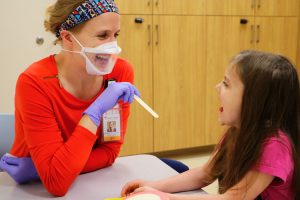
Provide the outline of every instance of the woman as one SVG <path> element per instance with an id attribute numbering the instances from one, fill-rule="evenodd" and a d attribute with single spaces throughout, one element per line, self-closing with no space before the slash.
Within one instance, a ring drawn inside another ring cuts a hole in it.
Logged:
<path id="1" fill-rule="evenodd" d="M 22 183 L 39 176 L 47 190 L 54 195 L 63 196 L 79 174 L 96 170 L 113 164 L 120 150 L 126 129 L 129 112 L 129 105 L 133 100 L 134 94 L 139 95 L 138 91 L 133 85 L 133 69 L 126 61 L 115 57 L 120 51 L 116 41 L 120 28 L 118 9 L 112 0 L 59 0 L 53 5 L 47 9 L 49 17 L 45 22 L 45 28 L 57 36 L 57 43 L 61 44 L 62 50 L 59 54 L 50 56 L 34 63 L 20 75 L 16 86 L 15 107 L 15 140 L 10 154 L 20 158 L 16 159 L 6 154 L 1 160 L 0 167 L 9 173 L 17 182 Z M 113 116 L 115 121 L 119 121 L 121 125 L 118 131 L 120 135 L 119 140 L 105 140 L 102 128 L 102 124 L 106 124 L 105 119 L 110 117 L 110 111 L 117 108 L 118 114 Z M 107 84 L 109 80 L 114 80 L 115 83 Z"/>

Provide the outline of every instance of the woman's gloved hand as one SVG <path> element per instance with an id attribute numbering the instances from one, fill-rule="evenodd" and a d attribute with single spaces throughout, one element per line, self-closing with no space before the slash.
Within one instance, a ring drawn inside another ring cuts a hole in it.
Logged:
<path id="1" fill-rule="evenodd" d="M 1 158 L 0 165 L 0 169 L 7 172 L 16 182 L 20 184 L 28 182 L 29 181 L 36 180 L 40 179 L 38 174 L 31 158 L 29 157 L 24 157 L 20 158 L 12 156 L 8 154 L 6 154 Z"/>
<path id="2" fill-rule="evenodd" d="M 85 110 L 83 114 L 87 114 L 94 123 L 95 125 L 99 126 L 100 124 L 101 118 L 104 113 L 111 109 L 117 104 L 119 100 L 121 100 L 125 103 L 132 103 L 134 98 L 134 95 L 140 96 L 139 92 L 131 83 L 125 82 L 115 82 L 108 85 L 108 86 L 100 96 Z"/>

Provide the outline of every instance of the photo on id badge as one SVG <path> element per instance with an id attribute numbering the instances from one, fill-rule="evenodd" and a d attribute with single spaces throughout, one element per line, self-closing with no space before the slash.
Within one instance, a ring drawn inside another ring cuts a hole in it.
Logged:
<path id="1" fill-rule="evenodd" d="M 115 141 L 120 141 L 121 139 L 121 120 L 120 109 L 118 108 L 114 108 L 108 111 L 109 112 L 104 113 L 103 118 L 103 125 L 102 129 L 103 135 L 103 140 L 104 142 Z"/>

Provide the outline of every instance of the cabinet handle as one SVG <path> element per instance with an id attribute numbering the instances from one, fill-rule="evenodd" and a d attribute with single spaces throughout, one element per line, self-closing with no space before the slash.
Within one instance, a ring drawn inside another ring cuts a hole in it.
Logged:
<path id="1" fill-rule="evenodd" d="M 155 5 L 158 6 L 159 4 L 159 0 L 156 0 L 156 1 Z"/>
<path id="2" fill-rule="evenodd" d="M 254 43 L 255 32 L 254 25 L 251 25 L 251 38 L 250 42 L 251 44 Z"/>
<path id="3" fill-rule="evenodd" d="M 147 4 L 150 8 L 151 5 L 151 0 L 149 0 Z"/>
<path id="4" fill-rule="evenodd" d="M 258 9 L 261 8 L 261 0 L 257 0 L 257 7 Z"/>
<path id="5" fill-rule="evenodd" d="M 243 25 L 248 23 L 248 19 L 246 19 L 242 18 L 241 20 L 240 18 L 240 24 L 242 24 Z"/>
<path id="6" fill-rule="evenodd" d="M 251 4 L 251 8 L 253 8 L 254 9 L 256 4 L 256 0 L 252 0 Z"/>
<path id="7" fill-rule="evenodd" d="M 157 46 L 159 43 L 159 26 L 157 23 L 155 26 L 157 35 L 156 44 Z"/>
<path id="8" fill-rule="evenodd" d="M 41 45 L 43 45 L 44 41 L 44 38 L 41 36 L 37 36 L 36 39 L 36 44 Z"/>
<path id="9" fill-rule="evenodd" d="M 152 25 L 148 24 L 148 37 L 149 35 L 148 42 L 148 46 L 152 45 L 151 44 L 151 26 Z"/>
<path id="10" fill-rule="evenodd" d="M 135 23 L 140 23 L 140 24 L 144 22 L 144 19 L 139 17 L 135 18 Z"/>
<path id="11" fill-rule="evenodd" d="M 256 43 L 259 43 L 260 41 L 260 25 L 257 25 L 257 34 Z"/>

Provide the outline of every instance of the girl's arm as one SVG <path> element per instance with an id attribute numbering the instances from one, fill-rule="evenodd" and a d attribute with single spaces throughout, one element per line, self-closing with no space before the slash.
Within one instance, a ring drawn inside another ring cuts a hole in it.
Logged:
<path id="1" fill-rule="evenodd" d="M 235 185 L 225 193 L 224 194 L 212 195 L 208 194 L 200 195 L 188 195 L 172 194 L 168 194 L 170 198 L 170 200 L 204 200 L 229 200 L 233 199 L 238 200 L 252 200 L 254 199 L 262 193 L 268 186 L 273 181 L 274 177 L 270 175 L 256 171 L 249 171 L 246 175 L 239 183 Z"/>
<path id="2" fill-rule="evenodd" d="M 185 191 L 194 190 L 202 188 L 212 183 L 217 179 L 215 178 L 210 177 L 211 166 L 211 162 L 214 157 L 216 152 L 214 152 L 212 156 L 210 158 L 203 166 L 189 170 L 185 172 L 180 174 L 163 180 L 157 181 L 153 183 L 154 188 L 155 188 L 164 192 L 171 193 Z"/>
<path id="3" fill-rule="evenodd" d="M 214 181 L 214 180 L 210 179 L 209 174 L 210 169 L 208 164 L 209 162 L 204 165 L 204 166 L 189 170 L 185 172 L 166 179 L 161 180 L 157 181 L 153 181 L 135 180 L 128 183 L 124 186 L 121 192 L 121 196 L 126 196 L 135 191 L 135 190 L 139 190 L 141 187 L 148 186 L 164 192 L 170 193 L 184 191 L 193 190 L 198 189 L 204 187 Z M 210 180 L 210 182 L 206 181 L 204 180 Z"/>
<path id="4" fill-rule="evenodd" d="M 157 189 L 168 193 L 186 191 L 198 189 L 206 186 L 213 182 L 209 176 L 209 166 L 207 162 L 206 164 L 200 167 L 189 170 L 185 172 L 166 179 L 158 181 L 153 182 L 151 185 L 152 185 Z"/>

